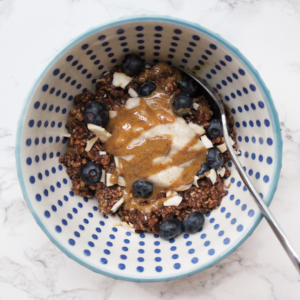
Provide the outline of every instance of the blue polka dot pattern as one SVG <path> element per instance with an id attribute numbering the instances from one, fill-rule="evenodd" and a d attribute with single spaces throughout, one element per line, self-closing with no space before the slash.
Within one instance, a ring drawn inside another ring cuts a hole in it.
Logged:
<path id="1" fill-rule="evenodd" d="M 275 152 L 276 139 L 272 131 L 274 118 L 269 115 L 268 103 L 261 93 L 259 84 L 253 79 L 250 71 L 238 58 L 216 41 L 208 39 L 199 32 L 179 26 L 172 26 L 168 23 L 156 22 L 150 26 L 136 22 L 130 29 L 126 24 L 113 27 L 110 33 L 106 30 L 93 34 L 62 54 L 62 63 L 52 65 L 47 77 L 43 78 L 37 90 L 41 96 L 34 96 L 24 122 L 24 136 L 22 140 L 23 161 L 27 176 L 24 181 L 36 207 L 55 240 L 59 236 L 65 248 L 80 254 L 80 259 L 99 268 L 117 269 L 116 273 L 142 278 L 151 276 L 161 278 L 172 271 L 179 275 L 208 261 L 213 261 L 219 254 L 236 244 L 235 234 L 239 239 L 249 228 L 247 220 L 252 221 L 258 216 L 257 209 L 248 198 L 247 189 L 241 181 L 231 162 L 227 163 L 233 175 L 227 180 L 231 185 L 229 193 L 218 209 L 207 215 L 204 227 L 194 234 L 182 234 L 169 242 L 160 239 L 158 235 L 146 234 L 133 234 L 120 227 L 113 227 L 107 218 L 98 213 L 97 205 L 93 199 L 82 198 L 69 192 L 71 183 L 65 172 L 65 167 L 58 163 L 58 158 L 65 150 L 68 139 L 62 136 L 66 131 L 66 118 L 73 104 L 73 97 L 91 87 L 100 75 L 110 69 L 115 63 L 120 64 L 125 53 L 137 52 L 149 62 L 166 61 L 175 61 L 196 72 L 200 70 L 208 82 L 220 91 L 236 120 L 238 147 L 242 154 L 239 158 L 248 174 L 261 188 L 260 192 L 267 196 L 272 177 L 273 171 L 277 163 Z"/>

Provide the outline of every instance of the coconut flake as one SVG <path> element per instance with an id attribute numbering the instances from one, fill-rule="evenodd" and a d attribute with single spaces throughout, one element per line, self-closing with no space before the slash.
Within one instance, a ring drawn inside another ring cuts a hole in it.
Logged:
<path id="1" fill-rule="evenodd" d="M 223 154 L 227 149 L 226 143 L 224 143 L 222 144 L 217 146 L 217 147 Z M 232 145 L 236 144 L 235 143 L 231 137 L 229 137 L 231 144 Z"/>
<path id="2" fill-rule="evenodd" d="M 124 202 L 124 198 L 122 197 L 119 201 L 115 203 L 111 209 L 112 212 L 114 213 L 121 207 Z"/>
<path id="3" fill-rule="evenodd" d="M 120 87 L 124 89 L 129 83 L 132 79 L 133 78 L 126 75 L 127 74 L 115 72 L 113 75 L 113 79 L 112 84 L 113 85 L 116 87 Z"/>
<path id="4" fill-rule="evenodd" d="M 222 177 L 224 177 L 226 171 L 225 167 L 223 167 L 217 170 L 217 174 L 221 176 Z"/>
<path id="5" fill-rule="evenodd" d="M 108 215 L 109 220 L 113 226 L 122 226 L 122 223 L 120 217 L 118 215 L 112 216 L 113 215 Z"/>
<path id="6" fill-rule="evenodd" d="M 125 106 L 125 108 L 129 110 L 134 108 L 140 105 L 140 98 L 129 98 L 126 103 Z"/>
<path id="7" fill-rule="evenodd" d="M 210 141 L 206 135 L 202 135 L 200 138 L 204 145 L 206 149 L 209 149 L 213 147 L 213 145 L 211 141 Z"/>
<path id="8" fill-rule="evenodd" d="M 236 150 L 235 153 L 237 156 L 241 155 L 241 154 L 240 150 Z"/>
<path id="9" fill-rule="evenodd" d="M 98 137 L 96 137 L 92 139 L 87 141 L 87 142 L 86 146 L 85 151 L 88 152 L 92 149 L 93 145 L 95 144 L 98 139 Z"/>
<path id="10" fill-rule="evenodd" d="M 172 197 L 167 199 L 164 203 L 163 202 L 164 206 L 177 206 L 181 203 L 182 199 L 182 197 L 178 195 L 176 195 Z"/>
<path id="11" fill-rule="evenodd" d="M 189 127 L 195 132 L 200 135 L 200 136 L 205 134 L 206 132 L 204 128 L 202 127 L 204 126 L 200 126 L 191 122 L 187 124 L 189 125 Z"/>
<path id="12" fill-rule="evenodd" d="M 106 151 L 99 151 L 99 155 L 106 155 Z"/>
<path id="13" fill-rule="evenodd" d="M 215 170 L 213 169 L 210 170 L 210 171 L 205 174 L 205 176 L 211 180 L 212 184 L 216 184 L 215 183 L 217 179 L 217 175 Z"/>
<path id="14" fill-rule="evenodd" d="M 135 233 L 135 229 L 132 227 L 126 222 L 121 222 L 121 224 L 124 228 L 133 233 Z"/>
<path id="15" fill-rule="evenodd" d="M 87 126 L 89 130 L 93 132 L 101 141 L 102 142 L 106 142 L 112 135 L 103 128 L 99 126 L 92 124 L 88 124 Z"/>
<path id="16" fill-rule="evenodd" d="M 121 186 L 125 187 L 126 185 L 126 183 L 124 177 L 120 176 L 118 178 L 118 185 Z"/>
<path id="17" fill-rule="evenodd" d="M 147 220 L 147 216 L 145 215 L 144 214 L 144 219 Z"/>
<path id="18" fill-rule="evenodd" d="M 71 134 L 69 133 L 65 133 L 67 134 L 63 134 L 62 137 L 69 138 L 71 137 Z"/>
<path id="19" fill-rule="evenodd" d="M 110 181 L 113 175 L 114 174 L 106 173 L 106 186 L 109 187 L 114 185 L 114 184 L 110 182 L 112 181 Z"/>
<path id="20" fill-rule="evenodd" d="M 145 68 L 148 69 L 152 68 L 151 67 L 151 65 L 149 64 L 145 64 Z"/>
<path id="21" fill-rule="evenodd" d="M 170 191 L 167 192 L 166 195 L 167 198 L 172 197 L 176 195 L 177 195 L 179 194 L 175 191 L 170 190 Z"/>
<path id="22" fill-rule="evenodd" d="M 194 185 L 199 188 L 198 183 L 199 177 L 198 176 L 194 176 L 193 185 Z"/>
<path id="23" fill-rule="evenodd" d="M 223 154 L 227 149 L 226 144 L 224 143 L 222 144 L 217 146 L 217 147 Z"/>
<path id="24" fill-rule="evenodd" d="M 117 116 L 117 111 L 109 111 L 109 118 L 113 118 Z"/>
<path id="25" fill-rule="evenodd" d="M 130 96 L 130 97 L 135 98 L 139 97 L 138 96 L 138 94 L 133 88 L 129 88 L 128 92 Z"/>
<path id="26" fill-rule="evenodd" d="M 193 108 L 196 110 L 198 110 L 198 109 L 200 105 L 194 102 L 193 104 Z"/>
<path id="27" fill-rule="evenodd" d="M 100 181 L 101 182 L 105 184 L 105 180 L 106 176 L 105 174 L 105 170 L 102 169 L 102 171 L 101 169 L 102 173 Z"/>
<path id="28" fill-rule="evenodd" d="M 120 172 L 121 168 L 121 166 L 119 158 L 116 156 L 114 156 L 114 160 L 117 171 Z"/>

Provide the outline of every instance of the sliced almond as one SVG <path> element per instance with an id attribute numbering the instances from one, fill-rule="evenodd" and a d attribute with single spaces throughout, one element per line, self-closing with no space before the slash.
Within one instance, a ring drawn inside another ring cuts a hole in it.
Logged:
<path id="1" fill-rule="evenodd" d="M 210 141 L 206 135 L 202 135 L 200 138 L 204 145 L 206 149 L 209 149 L 213 147 L 213 145 L 211 141 Z"/>
<path id="2" fill-rule="evenodd" d="M 125 106 L 125 108 L 129 110 L 140 105 L 140 98 L 129 98 L 126 103 Z"/>
<path id="3" fill-rule="evenodd" d="M 124 202 L 124 198 L 122 197 L 119 201 L 115 203 L 111 209 L 112 212 L 114 213 L 121 207 Z"/>
<path id="4" fill-rule="evenodd" d="M 194 102 L 193 104 L 193 108 L 196 110 L 198 110 L 198 109 L 200 105 Z"/>
<path id="5" fill-rule="evenodd" d="M 178 206 L 182 201 L 182 197 L 178 195 L 176 195 L 172 197 L 167 199 L 167 200 L 163 202 L 164 206 Z"/>
<path id="6" fill-rule="evenodd" d="M 96 137 L 94 138 L 90 139 L 92 140 L 88 140 L 86 146 L 85 151 L 88 152 L 92 149 L 93 145 L 95 144 L 98 139 L 98 137 Z"/>
<path id="7" fill-rule="evenodd" d="M 69 133 L 65 133 L 67 134 L 63 134 L 62 137 L 69 138 L 71 137 L 71 134 Z"/>
<path id="8" fill-rule="evenodd" d="M 87 126 L 89 130 L 93 132 L 101 141 L 102 142 L 106 142 L 112 135 L 103 128 L 99 126 L 92 124 L 88 124 Z"/>
<path id="9" fill-rule="evenodd" d="M 125 179 L 121 176 L 119 176 L 118 179 L 118 185 L 121 186 L 125 187 L 126 185 Z"/>
<path id="10" fill-rule="evenodd" d="M 211 180 L 212 184 L 216 184 L 215 183 L 217 179 L 217 175 L 215 170 L 213 169 L 210 170 L 210 171 L 205 174 L 205 176 Z"/>
<path id="11" fill-rule="evenodd" d="M 128 92 L 130 96 L 130 97 L 135 98 L 139 97 L 138 96 L 138 94 L 133 88 L 129 88 Z"/>
<path id="12" fill-rule="evenodd" d="M 206 132 L 204 128 L 203 127 L 203 126 L 198 125 L 191 122 L 187 124 L 189 125 L 189 127 L 195 132 L 201 136 L 205 134 Z"/>
<path id="13" fill-rule="evenodd" d="M 109 118 L 113 118 L 117 116 L 117 111 L 109 111 Z"/>
<path id="14" fill-rule="evenodd" d="M 112 84 L 113 85 L 116 87 L 120 87 L 124 89 L 129 83 L 132 79 L 133 78 L 126 75 L 127 74 L 115 72 L 113 75 L 113 79 Z"/>
<path id="15" fill-rule="evenodd" d="M 99 82 L 104 82 L 106 80 L 102 78 L 103 79 L 98 79 L 96 80 L 97 84 Z"/>
<path id="16" fill-rule="evenodd" d="M 222 177 L 224 177 L 226 171 L 225 167 L 223 167 L 217 170 L 217 174 L 221 176 Z"/>
<path id="17" fill-rule="evenodd" d="M 118 215 L 112 216 L 113 215 L 108 215 L 109 220 L 113 226 L 122 226 L 122 223 L 120 217 Z"/>

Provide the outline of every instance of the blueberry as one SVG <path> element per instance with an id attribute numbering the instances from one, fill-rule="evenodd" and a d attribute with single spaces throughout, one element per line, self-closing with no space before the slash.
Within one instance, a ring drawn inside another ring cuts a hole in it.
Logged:
<path id="1" fill-rule="evenodd" d="M 177 93 L 174 97 L 172 102 L 173 106 L 173 110 L 177 115 L 182 116 L 183 116 L 190 112 L 193 104 L 193 100 L 187 94 L 181 93 Z"/>
<path id="2" fill-rule="evenodd" d="M 135 195 L 141 198 L 148 198 L 152 195 L 153 191 L 153 184 L 150 182 L 142 180 L 137 180 L 139 181 L 135 181 L 133 185 L 133 191 Z"/>
<path id="3" fill-rule="evenodd" d="M 198 87 L 198 84 L 189 76 L 183 73 L 181 81 L 179 84 L 180 91 L 187 94 L 192 97 L 196 92 Z"/>
<path id="4" fill-rule="evenodd" d="M 203 225 L 205 221 L 204 215 L 197 211 L 195 211 L 191 213 L 183 220 L 183 230 L 188 233 L 194 233 L 200 229 Z"/>
<path id="5" fill-rule="evenodd" d="M 209 123 L 209 125 L 207 129 L 206 130 L 207 136 L 211 139 L 216 139 L 218 137 L 222 137 L 223 135 L 223 131 L 222 124 L 221 120 L 217 119 L 212 119 Z"/>
<path id="6" fill-rule="evenodd" d="M 80 176 L 83 181 L 88 184 L 94 184 L 100 181 L 102 173 L 102 172 L 100 169 L 99 165 L 91 161 L 90 161 L 85 164 L 81 166 L 80 171 Z"/>
<path id="7" fill-rule="evenodd" d="M 159 235 L 162 239 L 167 240 L 171 239 L 177 236 L 183 231 L 183 227 L 181 221 L 177 219 L 172 218 L 165 221 L 160 225 L 159 230 Z"/>
<path id="8" fill-rule="evenodd" d="M 109 114 L 106 106 L 103 104 L 96 101 L 93 101 L 87 105 L 84 114 L 84 119 L 87 124 L 94 124 L 98 126 L 104 127 L 107 125 L 109 118 Z"/>
<path id="9" fill-rule="evenodd" d="M 209 149 L 209 150 L 206 157 L 208 167 L 212 169 L 217 169 L 221 168 L 224 163 L 224 158 L 220 150 L 219 149 L 214 147 L 214 148 Z"/>
<path id="10" fill-rule="evenodd" d="M 210 170 L 210 169 L 206 163 L 204 163 L 203 165 L 202 163 L 201 169 L 198 171 L 196 175 L 198 176 L 202 176 L 207 172 Z"/>
<path id="11" fill-rule="evenodd" d="M 141 57 L 135 54 L 128 54 L 130 55 L 126 55 L 122 65 L 123 71 L 126 75 L 131 76 L 137 75 L 141 70 L 143 65 L 144 61 Z"/>
<path id="12" fill-rule="evenodd" d="M 138 95 L 141 97 L 149 96 L 151 94 L 155 91 L 157 86 L 156 85 L 154 82 L 147 82 L 143 83 L 139 88 L 138 91 Z"/>

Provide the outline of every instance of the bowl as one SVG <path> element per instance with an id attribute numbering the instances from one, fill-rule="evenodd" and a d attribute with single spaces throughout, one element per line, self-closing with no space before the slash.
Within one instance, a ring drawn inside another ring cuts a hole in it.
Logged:
<path id="1" fill-rule="evenodd" d="M 65 127 L 68 114 L 73 105 L 72 100 L 75 95 L 88 89 L 93 91 L 96 80 L 104 72 L 121 63 L 126 53 L 139 53 L 147 62 L 170 61 L 175 65 L 188 68 L 217 88 L 224 102 L 230 109 L 235 120 L 241 162 L 266 203 L 270 204 L 278 183 L 282 156 L 282 143 L 278 116 L 269 92 L 258 73 L 244 56 L 234 47 L 218 35 L 196 24 L 167 17 L 141 16 L 110 23 L 91 30 L 73 41 L 55 57 L 37 81 L 25 103 L 18 125 L 16 153 L 18 174 L 24 197 L 36 221 L 53 243 L 71 258 L 91 270 L 114 278 L 139 282 L 162 281 L 180 278 L 196 273 L 212 266 L 224 258 L 241 245 L 257 226 L 262 216 L 231 162 L 227 163 L 233 175 L 225 181 L 229 189 L 219 208 L 206 215 L 206 222 L 201 231 L 194 234 L 183 234 L 172 240 L 166 241 L 153 234 L 133 234 L 120 227 L 113 227 L 105 216 L 97 212 L 97 200 L 79 197 L 71 192 L 71 182 L 64 167 L 58 162 L 58 157 L 65 152 L 67 139 L 62 136 L 68 131 Z"/>

